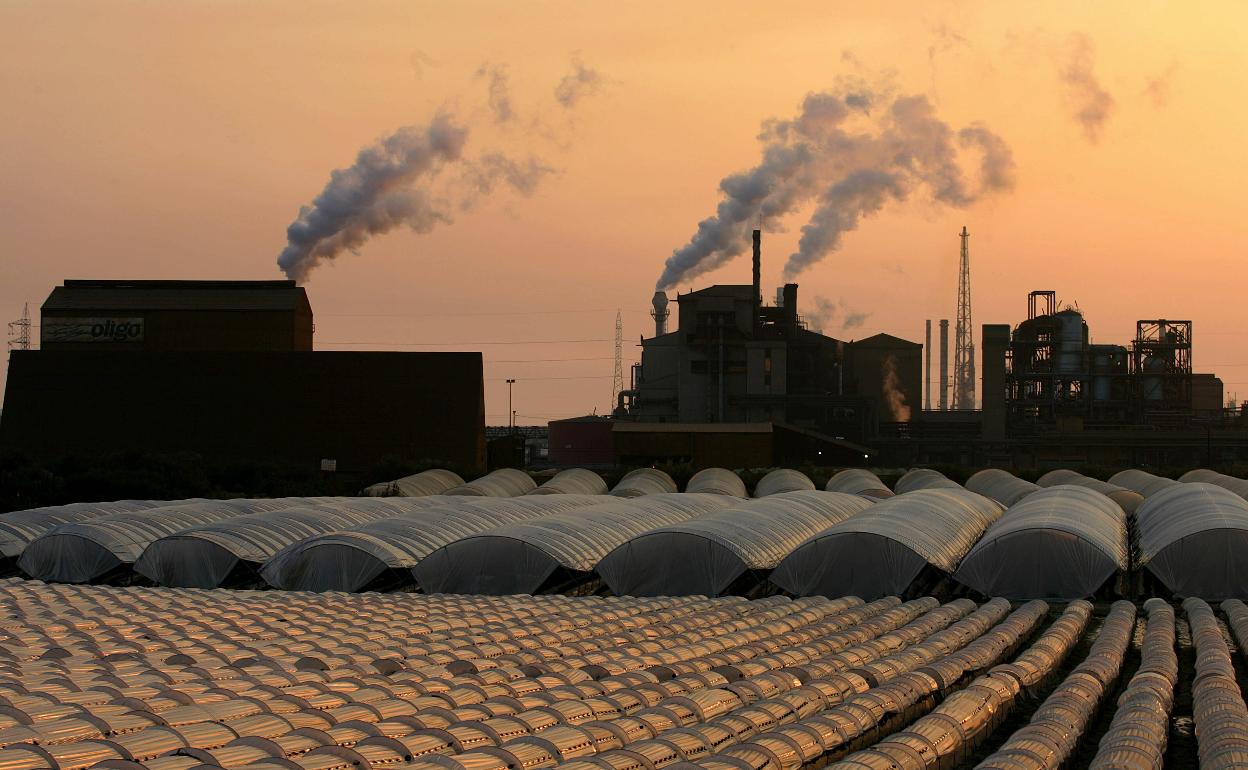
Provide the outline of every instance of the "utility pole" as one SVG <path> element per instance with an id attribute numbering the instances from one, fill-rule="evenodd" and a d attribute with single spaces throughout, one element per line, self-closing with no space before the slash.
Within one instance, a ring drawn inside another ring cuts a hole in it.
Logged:
<path id="1" fill-rule="evenodd" d="M 612 414 L 619 401 L 619 395 L 623 388 L 622 347 L 622 317 L 621 312 L 618 308 L 615 323 L 614 352 L 614 364 L 612 398 L 608 411 Z"/>
<path id="2" fill-rule="evenodd" d="M 32 326 L 28 304 L 24 304 L 22 316 L 18 320 L 8 323 L 9 338 L 8 347 L 12 350 L 31 350 L 31 330 Z"/>
<path id="3" fill-rule="evenodd" d="M 514 434 L 515 416 L 515 412 L 512 407 L 512 390 L 516 380 L 509 377 L 506 381 L 508 385 L 509 423 L 509 432 Z"/>
<path id="4" fill-rule="evenodd" d="M 975 408 L 976 374 L 972 321 L 970 288 L 969 249 L 969 233 L 964 225 L 960 234 L 961 245 L 955 344 L 953 410 L 969 410 Z"/>

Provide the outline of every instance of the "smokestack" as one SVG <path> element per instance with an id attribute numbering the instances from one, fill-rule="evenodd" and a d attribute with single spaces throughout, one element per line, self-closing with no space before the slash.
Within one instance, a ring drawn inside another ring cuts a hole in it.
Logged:
<path id="1" fill-rule="evenodd" d="M 754 322 L 756 326 L 762 301 L 761 292 L 761 229 L 754 229 L 752 234 L 753 252 L 753 292 L 752 299 L 754 306 Z"/>
<path id="2" fill-rule="evenodd" d="M 949 379 L 948 364 L 949 342 L 949 323 L 948 319 L 941 319 L 939 326 L 940 349 L 939 364 L 939 384 L 940 388 L 938 399 L 940 411 L 948 411 L 948 389 Z"/>
<path id="3" fill-rule="evenodd" d="M 652 309 L 651 314 L 655 321 L 655 337 L 666 335 L 666 324 L 669 314 L 667 307 L 669 301 L 664 292 L 660 291 L 656 291 L 652 300 Z"/>
<path id="4" fill-rule="evenodd" d="M 931 395 L 932 384 L 931 379 L 932 347 L 932 322 L 929 318 L 925 323 L 925 345 L 924 349 L 925 357 L 925 389 L 924 410 L 932 410 Z"/>

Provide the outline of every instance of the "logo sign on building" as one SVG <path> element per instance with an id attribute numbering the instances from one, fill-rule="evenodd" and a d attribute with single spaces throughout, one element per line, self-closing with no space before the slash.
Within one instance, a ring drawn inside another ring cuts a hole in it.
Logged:
<path id="1" fill-rule="evenodd" d="M 123 342 L 142 342 L 144 338 L 144 319 L 140 317 L 46 317 L 42 319 L 40 339 L 43 345 L 61 343 L 102 342 L 112 343 Z"/>
<path id="2" fill-rule="evenodd" d="M 337 468 L 337 463 L 336 459 L 321 459 L 320 464 L 320 470 L 324 472 L 336 472 Z"/>

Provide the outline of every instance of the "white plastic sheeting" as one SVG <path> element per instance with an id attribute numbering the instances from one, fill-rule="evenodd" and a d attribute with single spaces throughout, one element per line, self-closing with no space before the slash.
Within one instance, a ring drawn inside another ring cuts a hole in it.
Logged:
<path id="1" fill-rule="evenodd" d="M 897 481 L 894 487 L 894 492 L 898 495 L 917 490 L 935 488 L 961 489 L 962 487 L 939 472 L 932 469 L 919 468 L 910 470 Z"/>
<path id="2" fill-rule="evenodd" d="M 1137 566 L 1146 568 L 1177 596 L 1217 600 L 1248 597 L 1248 501 L 1220 486 L 1198 482 L 1190 482 L 1171 486 L 1148 497 L 1136 512 Z"/>
<path id="3" fill-rule="evenodd" d="M 782 468 L 774 470 L 768 473 L 756 484 L 753 497 L 761 498 L 780 493 L 807 490 L 815 490 L 816 488 L 810 478 L 800 471 Z"/>
<path id="4" fill-rule="evenodd" d="M 1081 486 L 1103 494 L 1119 505 L 1128 515 L 1132 515 L 1145 498 L 1140 493 L 1115 484 L 1089 477 L 1069 469 L 1061 469 L 1048 472 L 1040 477 L 1036 483 L 1041 487 L 1046 488 L 1061 484 Z"/>
<path id="5" fill-rule="evenodd" d="M 894 495 L 877 475 L 867 469 L 846 469 L 838 472 L 831 477 L 825 486 L 825 490 L 853 494 L 865 495 L 869 497 L 885 499 Z"/>
<path id="6" fill-rule="evenodd" d="M 609 491 L 612 496 L 629 498 L 655 494 L 674 493 L 678 491 L 676 483 L 666 472 L 652 468 L 639 468 L 628 473 Z"/>
<path id="7" fill-rule="evenodd" d="M 465 483 L 459 475 L 444 469 L 431 469 L 391 481 L 372 484 L 363 491 L 364 496 L 401 496 L 412 497 L 442 494 Z"/>
<path id="8" fill-rule="evenodd" d="M 595 570 L 616 595 L 650 596 L 673 595 L 719 595 L 746 572 L 768 572 L 805 539 L 873 505 L 866 497 L 846 493 L 805 490 L 777 494 L 743 502 L 676 524 L 651 530 L 618 546 L 597 563 Z"/>
<path id="9" fill-rule="evenodd" d="M 1248 480 L 1227 475 L 1206 469 L 1197 469 L 1188 472 L 1180 477 L 1179 481 L 1184 483 L 1195 482 L 1210 483 L 1224 488 L 1248 500 Z"/>
<path id="10" fill-rule="evenodd" d="M 550 516 L 507 526 L 451 543 L 428 555 L 412 569 L 418 583 L 426 593 L 516 594 L 537 592 L 558 569 L 572 575 L 589 573 L 605 555 L 622 543 L 646 531 L 686 520 L 733 504 L 733 498 L 724 495 L 663 493 L 610 502 L 581 511 Z"/>
<path id="11" fill-rule="evenodd" d="M 268 511 L 190 527 L 160 538 L 148 546 L 134 564 L 134 571 L 161 585 L 186 588 L 215 588 L 223 585 L 241 563 L 257 568 L 284 547 L 310 537 L 434 506 L 450 498 L 443 496 L 386 498 L 364 497 L 347 499 L 314 506 L 300 506 Z"/>
<path id="12" fill-rule="evenodd" d="M 687 483 L 685 491 L 689 493 L 705 493 L 722 494 L 742 498 L 749 497 L 743 480 L 734 472 L 723 468 L 707 468 L 699 471 L 693 475 Z"/>
<path id="13" fill-rule="evenodd" d="M 1108 483 L 1123 487 L 1136 492 L 1145 498 L 1180 483 L 1171 479 L 1159 476 L 1137 469 L 1129 469 L 1116 473 L 1108 479 Z"/>
<path id="14" fill-rule="evenodd" d="M 261 567 L 260 574 L 271 586 L 284 589 L 322 591 L 360 591 L 384 576 L 399 583 L 412 582 L 411 569 L 431 552 L 454 541 L 516 522 L 613 502 L 614 497 L 561 494 L 507 498 L 446 497 L 434 506 L 302 540 L 279 551 Z"/>
<path id="15" fill-rule="evenodd" d="M 532 495 L 571 494 L 593 495 L 604 494 L 608 491 L 606 483 L 600 475 L 587 469 L 575 468 L 561 471 L 538 487 L 527 494 Z"/>
<path id="16" fill-rule="evenodd" d="M 991 525 L 962 561 L 954 576 L 956 580 L 988 596 L 999 596 L 1013 600 L 1048 599 L 1074 600 L 1093 596 L 1109 579 L 1129 568 L 1126 515 L 1122 508 L 1103 494 L 1080 486 L 1059 485 L 1029 494 L 1004 512 L 1001 518 Z"/>
<path id="17" fill-rule="evenodd" d="M 971 491 L 997 501 L 1008 508 L 1021 500 L 1028 495 L 1039 490 L 1039 485 L 1023 480 L 1004 470 L 990 468 L 975 473 L 966 481 L 965 488 Z"/>
<path id="18" fill-rule="evenodd" d="M 7 558 L 17 558 L 31 541 L 62 524 L 85 521 L 112 514 L 140 511 L 197 502 L 193 499 L 171 501 L 122 500 L 109 502 L 77 503 L 15 511 L 0 515 L 0 556 Z"/>
<path id="19" fill-rule="evenodd" d="M 782 561 L 771 574 L 772 582 L 795 595 L 858 596 L 866 600 L 904 592 L 928 564 L 943 572 L 951 573 L 989 525 L 1001 516 L 1001 504 L 961 488 L 917 490 L 885 500 L 807 540 Z"/>
<path id="20" fill-rule="evenodd" d="M 19 569 L 32 577 L 52 582 L 82 583 L 99 578 L 125 565 L 131 565 L 151 543 L 160 538 L 186 528 L 251 514 L 303 505 L 315 505 L 345 498 L 277 498 L 267 499 L 205 500 L 181 505 L 107 515 L 90 520 L 60 525 L 31 542 L 18 560 Z"/>
<path id="21" fill-rule="evenodd" d="M 514 468 L 503 468 L 491 472 L 485 476 L 446 491 L 446 495 L 465 496 L 512 497 L 528 494 L 538 486 L 527 473 Z"/>

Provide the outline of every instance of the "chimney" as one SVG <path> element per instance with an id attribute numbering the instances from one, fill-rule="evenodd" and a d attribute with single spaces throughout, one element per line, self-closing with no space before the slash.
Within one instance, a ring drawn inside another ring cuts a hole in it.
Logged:
<path id="1" fill-rule="evenodd" d="M 948 411 L 948 395 L 949 379 L 948 364 L 949 342 L 949 323 L 948 319 L 941 319 L 939 325 L 939 387 L 938 402 L 940 411 Z"/>
<path id="2" fill-rule="evenodd" d="M 752 234 L 753 252 L 753 281 L 752 285 L 753 289 L 752 301 L 754 306 L 754 324 L 757 325 L 760 310 L 762 302 L 761 291 L 761 229 L 754 229 Z"/>
<path id="3" fill-rule="evenodd" d="M 932 354 L 932 320 L 926 320 L 925 335 L 925 345 L 924 349 L 925 357 L 925 390 L 924 409 L 930 411 L 932 408 L 932 385 L 931 376 Z"/>
<path id="4" fill-rule="evenodd" d="M 652 309 L 651 314 L 655 321 L 655 337 L 662 336 L 666 333 L 666 324 L 669 314 L 669 312 L 667 308 L 669 301 L 664 292 L 660 291 L 656 291 L 652 299 Z"/>

